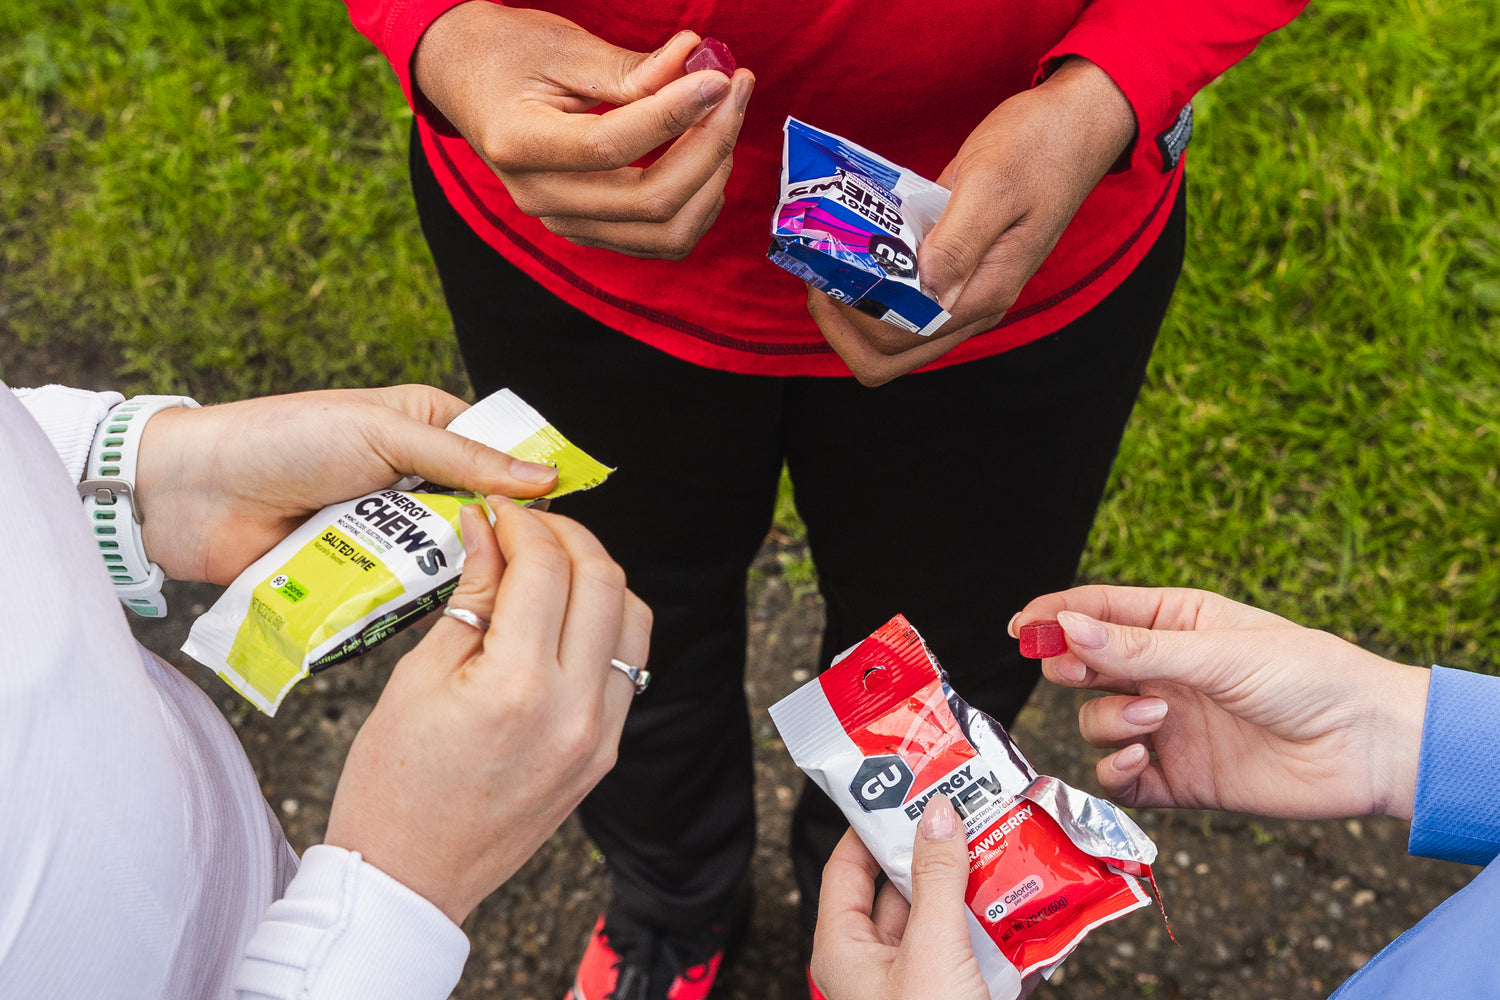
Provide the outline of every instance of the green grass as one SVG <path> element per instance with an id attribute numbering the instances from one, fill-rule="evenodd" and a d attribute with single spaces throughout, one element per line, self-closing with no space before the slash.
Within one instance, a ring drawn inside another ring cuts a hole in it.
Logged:
<path id="1" fill-rule="evenodd" d="M 1420 661 L 1500 665 L 1500 488 L 1500 212 L 1500 9 L 1497 5 L 1320 3 L 1201 96 L 1191 162 L 1190 258 L 1083 567 L 1090 579 L 1206 586 Z"/>
<path id="2" fill-rule="evenodd" d="M 27 345 L 60 331 L 107 340 L 119 361 L 118 378 L 136 390 L 176 387 L 219 399 L 301 387 L 451 379 L 455 359 L 445 309 L 411 210 L 403 153 L 410 118 L 387 65 L 352 28 L 338 3 L 145 0 L 99 7 L 58 2 L 14 4 L 0 11 L 0 228 L 10 329 Z"/>
<path id="3" fill-rule="evenodd" d="M 1087 579 L 1210 587 L 1418 661 L 1500 665 L 1500 423 L 1500 60 L 1500 4 L 1406 3 L 1321 2 L 1199 97 L 1191 150 L 1189 261 L 1082 570 Z M 0 360 L 50 348 L 97 347 L 110 382 L 128 389 L 188 391 L 208 400 L 305 387 L 413 380 L 461 386 L 442 299 L 410 207 L 404 155 L 409 116 L 389 69 L 349 24 L 340 4 L 284 0 L 151 0 L 98 7 L 47 0 L 0 6 Z M 795 535 L 795 515 L 783 505 L 777 523 Z"/>

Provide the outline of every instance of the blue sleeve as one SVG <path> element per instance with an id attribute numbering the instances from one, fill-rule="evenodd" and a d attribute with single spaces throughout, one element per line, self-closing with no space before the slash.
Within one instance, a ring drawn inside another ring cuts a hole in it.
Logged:
<path id="1" fill-rule="evenodd" d="M 1500 862 L 1493 862 L 1466 887 L 1448 899 L 1381 952 L 1334 993 L 1332 1000 L 1410 1000 L 1429 997 L 1462 998 L 1466 1000 L 1493 1000 L 1500 997 L 1500 949 L 1496 945 L 1496 927 L 1500 925 Z"/>
<path id="2" fill-rule="evenodd" d="M 1495 928 L 1500 927 L 1500 824 L 1500 678 L 1434 666 L 1425 715 L 1409 849 L 1412 854 L 1488 866 L 1469 885 L 1444 902 L 1375 957 L 1334 993 L 1334 1000 L 1408 1000 L 1418 997 L 1461 997 L 1471 1000 L 1500 999 L 1500 956 Z"/>
<path id="3" fill-rule="evenodd" d="M 1409 847 L 1410 854 L 1484 866 L 1500 855 L 1500 678 L 1437 666 L 1433 667 L 1423 732 Z"/>

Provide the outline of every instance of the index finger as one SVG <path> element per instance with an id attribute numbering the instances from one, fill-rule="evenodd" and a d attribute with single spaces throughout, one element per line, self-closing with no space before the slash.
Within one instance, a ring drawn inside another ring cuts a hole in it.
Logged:
<path id="1" fill-rule="evenodd" d="M 981 275 L 981 269 L 992 249 L 1013 227 L 1024 221 L 1026 213 L 1013 202 L 1008 191 L 998 191 L 990 184 L 969 180 L 967 175 L 958 175 L 953 190 L 953 194 L 939 219 L 918 248 L 918 271 L 923 287 L 951 312 L 957 312 L 961 301 L 970 297 L 969 285 L 974 284 L 976 294 L 979 284 L 998 285 L 1009 290 L 1007 309 L 1030 274 L 1019 260 L 1009 261 L 1010 266 L 1000 268 L 1001 276 L 996 276 L 994 264 L 984 269 L 990 273 Z M 985 293 L 992 296 L 998 293 L 992 288 Z"/>
<path id="2" fill-rule="evenodd" d="M 397 412 L 368 418 L 362 426 L 363 437 L 372 452 L 400 475 L 416 475 L 429 482 L 486 495 L 494 492 L 512 497 L 533 497 L 546 492 L 556 483 L 556 470 L 550 466 L 519 460 L 445 428 L 470 406 L 462 400 L 434 387 L 422 385 L 404 385 L 386 388 L 331 391 L 348 393 L 364 402 Z"/>
<path id="3" fill-rule="evenodd" d="M 1197 609 L 1208 592 L 1171 588 L 1145 588 L 1102 585 L 1088 585 L 1041 596 L 1034 599 L 1012 618 L 1008 631 L 1014 637 L 1019 626 L 1036 621 L 1055 620 L 1060 611 L 1075 611 L 1101 621 L 1143 628 L 1192 628 Z"/>
<path id="4" fill-rule="evenodd" d="M 1055 619 L 1058 611 L 1076 611 L 1106 623 L 1139 628 L 1176 631 L 1250 627 L 1289 623 L 1279 615 L 1239 602 L 1210 591 L 1191 588 L 1144 588 L 1101 585 L 1090 585 L 1037 597 L 1011 619 L 1008 632 L 1014 637 L 1019 626 L 1031 621 Z"/>
<path id="5" fill-rule="evenodd" d="M 727 77 L 714 70 L 702 70 L 674 80 L 655 93 L 599 114 L 567 111 L 542 103 L 534 104 L 524 128 L 512 129 L 517 139 L 504 149 L 490 151 L 490 159 L 503 170 L 582 172 L 614 170 L 629 165 L 699 123 L 732 92 Z"/>
<path id="6" fill-rule="evenodd" d="M 505 499 L 489 503 L 495 518 L 494 531 L 506 568 L 495 594 L 490 626 L 485 636 L 484 651 L 500 655 L 479 657 L 479 664 L 504 663 L 502 675 L 517 668 L 556 664 L 571 584 L 571 562 L 567 551 L 539 516 Z"/>
<path id="7" fill-rule="evenodd" d="M 604 678 L 613 671 L 609 664 L 611 658 L 630 655 L 621 645 L 628 590 L 624 572 L 593 534 L 575 521 L 553 514 L 538 515 L 561 544 L 569 556 L 571 571 L 570 591 L 560 639 L 559 659 L 566 677 L 576 685 L 587 688 L 601 685 Z"/>
<path id="8" fill-rule="evenodd" d="M 979 330 L 975 328 L 955 330 L 952 335 L 941 332 L 896 354 L 886 354 L 871 344 L 863 332 L 851 322 L 844 310 L 825 294 L 809 287 L 808 310 L 826 340 L 860 383 L 868 387 L 879 386 L 935 360 Z"/>

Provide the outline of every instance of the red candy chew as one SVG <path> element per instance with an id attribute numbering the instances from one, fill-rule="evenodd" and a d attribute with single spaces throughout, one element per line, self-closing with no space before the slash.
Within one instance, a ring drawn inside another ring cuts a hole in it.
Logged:
<path id="1" fill-rule="evenodd" d="M 1021 656 L 1029 658 L 1043 658 L 1061 655 L 1068 649 L 1064 631 L 1056 620 L 1029 623 L 1019 627 L 1018 634 Z"/>
<path id="2" fill-rule="evenodd" d="M 685 68 L 688 73 L 704 70 L 716 70 L 728 76 L 733 74 L 736 68 L 736 62 L 729 49 L 723 42 L 713 38 L 705 38 L 690 53 L 686 61 Z"/>

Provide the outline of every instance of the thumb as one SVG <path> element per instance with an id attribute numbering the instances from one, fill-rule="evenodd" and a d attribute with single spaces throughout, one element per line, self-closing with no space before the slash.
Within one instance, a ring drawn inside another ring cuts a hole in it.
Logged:
<path id="1" fill-rule="evenodd" d="M 961 823 L 949 799 L 944 795 L 937 795 L 929 800 L 918 827 L 912 858 L 912 906 L 902 945 L 910 962 L 935 968 L 952 967 L 972 956 L 966 914 L 965 892 L 969 874 L 967 843 Z"/>
<path id="2" fill-rule="evenodd" d="M 701 41 L 699 34 L 689 30 L 681 30 L 650 55 L 632 54 L 626 57 L 619 86 L 624 94 L 634 95 L 630 99 L 638 99 L 659 90 L 668 83 L 684 74 L 686 58 Z"/>
<path id="3" fill-rule="evenodd" d="M 952 196 L 939 219 L 918 247 L 918 270 L 921 287 L 952 313 L 967 286 L 986 257 L 1005 233 L 1016 223 L 1021 214 L 1002 194 L 998 199 L 992 185 L 965 184 L 959 175 Z"/>
<path id="4" fill-rule="evenodd" d="M 557 471 L 550 466 L 519 460 L 466 437 L 411 419 L 398 419 L 387 421 L 379 430 L 380 440 L 371 442 L 384 459 L 400 474 L 419 476 L 432 483 L 486 495 L 497 494 L 512 497 L 533 497 L 547 492 L 556 483 Z"/>
<path id="5" fill-rule="evenodd" d="M 655 93 L 672 81 L 684 75 L 686 57 L 701 39 L 695 32 L 684 30 L 678 32 L 654 52 L 645 53 L 619 47 L 583 31 L 574 40 L 574 47 L 569 58 L 558 62 L 553 68 L 557 81 L 580 95 L 585 94 L 612 104 L 626 105 Z"/>

